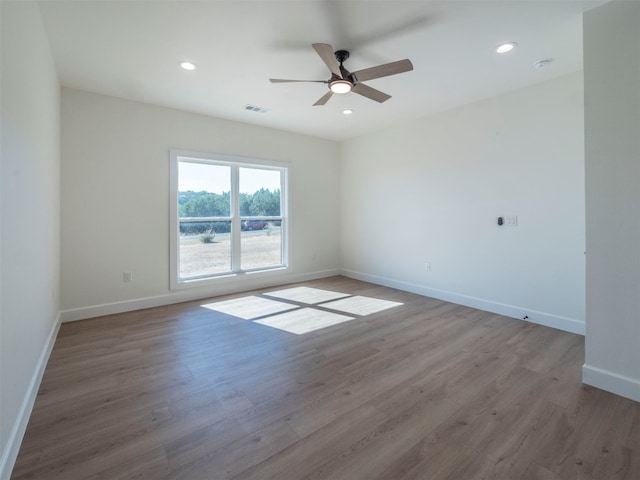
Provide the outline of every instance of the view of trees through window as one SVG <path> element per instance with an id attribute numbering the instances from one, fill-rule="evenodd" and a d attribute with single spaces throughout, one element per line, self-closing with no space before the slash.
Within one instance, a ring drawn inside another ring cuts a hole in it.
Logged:
<path id="1" fill-rule="evenodd" d="M 190 191 L 179 192 L 178 203 L 178 216 L 182 218 L 189 217 L 224 217 L 229 216 L 231 195 L 229 191 L 220 194 L 204 191 L 195 192 Z M 281 198 L 281 189 L 271 190 L 262 188 L 252 194 L 244 193 L 239 194 L 240 216 L 279 217 L 281 214 L 280 202 Z M 188 224 L 181 224 L 181 233 L 202 231 L 206 230 L 206 224 L 201 222 L 189 222 L 194 224 L 190 229 Z M 214 229 L 218 232 L 223 225 L 214 225 Z"/>
<path id="2" fill-rule="evenodd" d="M 177 157 L 177 216 L 175 224 L 179 234 L 177 258 L 178 264 L 177 273 L 178 281 L 191 280 L 244 271 L 251 271 L 284 266 L 283 211 L 282 207 L 285 172 L 284 168 L 218 161 Z"/>

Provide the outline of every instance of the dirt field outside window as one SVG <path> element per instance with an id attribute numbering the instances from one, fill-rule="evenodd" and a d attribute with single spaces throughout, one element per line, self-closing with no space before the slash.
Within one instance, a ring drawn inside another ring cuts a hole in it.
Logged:
<path id="1" fill-rule="evenodd" d="M 185 235 L 180 237 L 180 278 L 185 279 L 199 276 L 216 274 L 230 271 L 231 256 L 230 233 L 221 233 L 216 235 L 211 243 L 202 243 L 199 235 Z M 281 265 L 282 261 L 281 252 L 281 234 L 279 228 L 272 228 L 268 230 L 241 232 L 241 270 L 248 270 Z"/>

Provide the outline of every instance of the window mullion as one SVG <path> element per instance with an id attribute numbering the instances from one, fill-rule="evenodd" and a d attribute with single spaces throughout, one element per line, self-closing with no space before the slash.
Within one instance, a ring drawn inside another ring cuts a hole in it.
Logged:
<path id="1" fill-rule="evenodd" d="M 240 272 L 241 268 L 241 231 L 240 208 L 239 183 L 239 167 L 234 164 L 231 168 L 231 210 L 232 220 L 231 239 L 232 243 L 231 247 L 232 263 L 231 268 L 233 272 Z"/>

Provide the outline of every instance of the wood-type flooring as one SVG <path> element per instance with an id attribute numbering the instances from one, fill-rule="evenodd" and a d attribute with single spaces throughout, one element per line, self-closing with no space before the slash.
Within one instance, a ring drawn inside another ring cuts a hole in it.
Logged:
<path id="1" fill-rule="evenodd" d="M 339 276 L 297 285 L 403 303 L 398 306 L 335 325 L 299 335 L 201 307 L 206 303 L 252 295 L 262 296 L 275 288 L 63 324 L 49 360 L 13 474 L 12 479 L 149 479 L 408 480 L 473 479 L 532 480 L 582 479 L 587 480 L 640 479 L 640 404 L 580 383 L 585 341 L 582 336 Z"/>

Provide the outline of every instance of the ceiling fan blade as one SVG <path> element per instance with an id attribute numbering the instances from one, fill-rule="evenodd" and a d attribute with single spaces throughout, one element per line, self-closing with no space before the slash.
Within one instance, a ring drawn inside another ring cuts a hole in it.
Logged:
<path id="1" fill-rule="evenodd" d="M 381 103 L 392 97 L 385 93 L 361 83 L 357 83 L 352 89 L 353 92 L 378 102 Z"/>
<path id="2" fill-rule="evenodd" d="M 282 79 L 275 79 L 271 78 L 268 80 L 272 83 L 285 83 L 298 82 L 319 83 L 323 83 L 327 84 L 329 82 L 325 80 L 302 80 Z"/>
<path id="3" fill-rule="evenodd" d="M 326 104 L 328 100 L 332 97 L 333 93 L 330 89 L 327 93 L 316 102 L 312 105 L 315 106 L 321 106 Z"/>
<path id="4" fill-rule="evenodd" d="M 381 28 L 352 38 L 349 43 L 353 50 L 360 49 L 359 47 L 367 46 L 372 43 L 380 42 L 384 40 L 411 33 L 413 31 L 427 27 L 438 19 L 438 14 L 417 14 L 413 13 L 409 13 L 405 16 L 406 20 L 401 20 L 399 17 L 396 22 L 389 18 L 389 22 L 385 28 Z M 434 3 L 433 8 L 437 8 Z"/>
<path id="5" fill-rule="evenodd" d="M 397 74 L 413 70 L 413 65 L 409 59 L 402 60 L 364 69 L 359 71 L 353 72 L 358 82 L 360 82 L 383 77 Z"/>
<path id="6" fill-rule="evenodd" d="M 313 47 L 324 62 L 332 73 L 342 79 L 342 74 L 340 70 L 339 65 L 336 59 L 334 51 L 332 46 L 328 44 L 318 43 L 311 44 Z"/>

